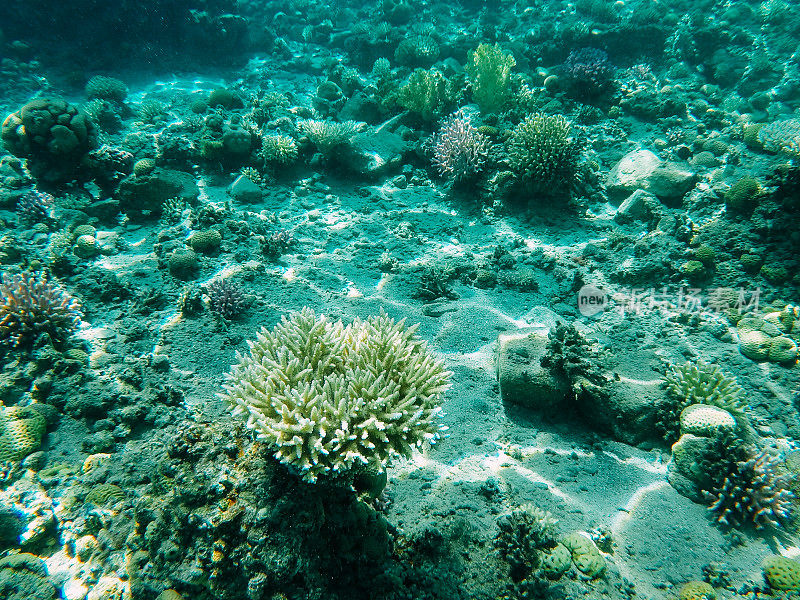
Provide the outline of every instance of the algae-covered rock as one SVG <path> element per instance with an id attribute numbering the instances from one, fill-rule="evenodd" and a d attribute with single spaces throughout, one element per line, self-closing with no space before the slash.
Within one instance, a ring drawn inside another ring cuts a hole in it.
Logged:
<path id="1" fill-rule="evenodd" d="M 43 560 L 34 555 L 26 553 L 10 554 L 0 560 L 0 597 L 4 600 L 50 600 L 56 598 L 56 587 L 48 580 L 46 566 Z"/>
<path id="2" fill-rule="evenodd" d="M 123 180 L 120 184 L 118 192 L 120 203 L 120 209 L 132 218 L 140 219 L 148 217 L 157 218 L 161 213 L 164 202 L 169 199 L 178 198 L 190 205 L 194 203 L 199 195 L 199 189 L 193 177 L 188 173 L 166 169 L 156 169 L 149 174 L 131 176 Z"/>
<path id="3" fill-rule="evenodd" d="M 229 188 L 229 192 L 233 199 L 239 202 L 247 204 L 257 203 L 263 201 L 263 191 L 259 186 L 244 175 L 240 175 Z"/>
<path id="4" fill-rule="evenodd" d="M 545 357 L 548 343 L 548 336 L 540 331 L 519 331 L 501 334 L 498 339 L 498 380 L 503 401 L 540 410 L 551 409 L 561 402 L 569 391 L 569 384 L 561 374 L 541 364 L 541 360 Z"/>

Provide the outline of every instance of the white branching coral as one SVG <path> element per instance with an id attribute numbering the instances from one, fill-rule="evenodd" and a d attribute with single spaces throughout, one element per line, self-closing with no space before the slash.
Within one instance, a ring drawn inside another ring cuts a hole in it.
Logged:
<path id="1" fill-rule="evenodd" d="M 246 416 L 248 426 L 275 450 L 276 458 L 295 469 L 307 481 L 314 482 L 319 476 L 340 474 L 360 466 L 381 471 L 393 456 L 407 456 L 425 441 L 435 442 L 446 428 L 440 424 L 440 397 L 448 389 L 451 374 L 415 334 L 417 326 L 405 328 L 404 321 L 396 322 L 384 313 L 345 326 L 340 320 L 333 324 L 307 307 L 282 319 L 271 331 L 264 327 L 249 345 L 250 353 L 239 355 L 227 378 L 222 396 L 233 408 L 234 414 Z"/>

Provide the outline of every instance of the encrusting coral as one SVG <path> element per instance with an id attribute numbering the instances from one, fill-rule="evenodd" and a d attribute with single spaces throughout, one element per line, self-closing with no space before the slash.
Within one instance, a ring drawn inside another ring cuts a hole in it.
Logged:
<path id="1" fill-rule="evenodd" d="M 259 437 L 274 449 L 276 458 L 297 470 L 304 480 L 314 482 L 321 476 L 342 474 L 359 467 L 382 471 L 392 456 L 409 456 L 413 448 L 426 441 L 435 442 L 445 428 L 438 422 L 442 411 L 438 400 L 449 387 L 450 372 L 431 353 L 424 342 L 415 337 L 416 326 L 405 328 L 404 321 L 396 322 L 384 313 L 345 326 L 340 320 L 333 324 L 307 307 L 286 317 L 272 330 L 262 329 L 250 344 L 250 351 L 231 369 L 221 397 L 233 407 L 234 414 L 247 416 L 247 425 L 256 431 Z"/>

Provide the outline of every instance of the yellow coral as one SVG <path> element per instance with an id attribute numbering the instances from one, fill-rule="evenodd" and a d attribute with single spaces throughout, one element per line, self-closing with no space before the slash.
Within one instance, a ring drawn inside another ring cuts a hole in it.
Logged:
<path id="1" fill-rule="evenodd" d="M 558 579 L 570 568 L 572 560 L 572 555 L 569 549 L 560 543 L 551 549 L 541 551 L 540 556 L 540 567 L 544 575 L 549 579 L 553 580 Z"/>
<path id="2" fill-rule="evenodd" d="M 700 581 L 691 581 L 681 586 L 679 593 L 679 600 L 715 600 L 716 596 L 716 593 L 713 587 L 708 583 Z"/>
<path id="3" fill-rule="evenodd" d="M 796 561 L 780 555 L 772 555 L 765 558 L 762 563 L 762 569 L 764 577 L 769 586 L 774 589 L 784 591 L 800 591 L 800 563 Z"/>
<path id="4" fill-rule="evenodd" d="M 730 412 L 719 407 L 703 404 L 693 404 L 683 409 L 680 415 L 680 429 L 682 434 L 692 434 L 704 437 L 711 437 L 726 432 L 732 432 L 737 428 L 736 420 Z"/>
<path id="5" fill-rule="evenodd" d="M 0 403 L 0 461 L 18 461 L 38 449 L 46 428 L 46 422 L 43 416 L 29 407 L 5 407 Z"/>
<path id="6" fill-rule="evenodd" d="M 114 505 L 121 501 L 125 496 L 124 492 L 118 485 L 107 483 L 102 483 L 93 487 L 86 497 L 86 502 L 92 504 L 99 506 L 109 506 Z"/>
<path id="7" fill-rule="evenodd" d="M 597 578 L 605 569 L 605 560 L 597 547 L 592 540 L 578 532 L 574 532 L 562 538 L 561 543 L 571 552 L 572 560 L 578 570 L 586 576 L 590 578 Z"/>

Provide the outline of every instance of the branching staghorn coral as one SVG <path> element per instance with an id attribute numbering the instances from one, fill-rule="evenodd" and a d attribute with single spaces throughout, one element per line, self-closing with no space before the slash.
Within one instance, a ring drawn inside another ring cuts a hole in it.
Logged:
<path id="1" fill-rule="evenodd" d="M 682 410 L 690 405 L 701 404 L 715 406 L 729 412 L 735 418 L 740 434 L 749 433 L 750 425 L 746 412 L 748 405 L 744 397 L 744 393 L 735 378 L 725 373 L 717 366 L 700 360 L 689 361 L 680 366 L 671 365 L 664 377 L 665 386 L 672 403 L 668 408 L 668 412 L 662 425 L 665 431 L 665 438 L 669 441 L 676 439 L 679 431 L 678 418 Z"/>
<path id="2" fill-rule="evenodd" d="M 727 447 L 722 461 L 710 468 L 716 471 L 713 483 L 710 490 L 703 490 L 704 497 L 711 502 L 709 510 L 720 524 L 730 527 L 752 526 L 759 530 L 768 527 L 778 527 L 789 519 L 792 509 L 793 492 L 789 489 L 791 480 L 788 470 L 784 468 L 782 458 L 773 454 L 767 449 L 758 450 L 751 446 Z"/>
<path id="3" fill-rule="evenodd" d="M 329 157 L 337 148 L 351 143 L 353 137 L 364 129 L 365 123 L 353 121 L 345 121 L 341 122 L 308 119 L 299 121 L 297 125 L 300 132 L 313 142 L 323 156 Z"/>
<path id="4" fill-rule="evenodd" d="M 26 272 L 15 274 L 4 272 L 0 281 L 0 340 L 14 348 L 19 348 L 31 344 L 40 334 L 48 334 L 54 343 L 62 342 L 78 327 L 81 317 L 78 302 L 57 283 L 48 279 L 46 275 Z"/>
<path id="5" fill-rule="evenodd" d="M 274 450 L 277 459 L 295 469 L 305 481 L 314 482 L 321 476 L 334 476 L 362 467 L 382 471 L 393 456 L 407 456 L 425 441 L 435 442 L 445 428 L 439 423 L 441 395 L 448 389 L 450 374 L 415 335 L 416 326 L 406 328 L 403 321 L 396 322 L 384 313 L 345 326 L 340 320 L 333 324 L 307 307 L 286 317 L 271 330 L 262 329 L 250 344 L 250 353 L 238 356 L 239 362 L 231 369 L 221 397 L 232 406 L 234 414 L 246 416 L 248 426 Z"/>

